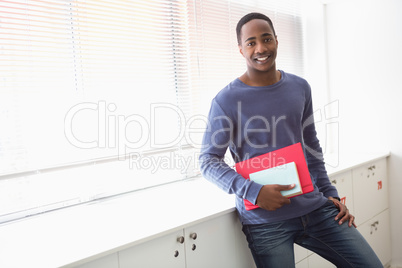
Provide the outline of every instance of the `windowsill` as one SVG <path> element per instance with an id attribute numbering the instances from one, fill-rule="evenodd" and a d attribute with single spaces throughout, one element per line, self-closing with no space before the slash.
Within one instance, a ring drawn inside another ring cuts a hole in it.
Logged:
<path id="1" fill-rule="evenodd" d="M 2 256 L 0 260 L 0 266 L 9 268 L 18 267 L 57 267 L 80 263 L 112 253 L 149 240 L 156 237 L 223 214 L 235 211 L 233 195 L 228 195 L 204 179 L 201 178 L 172 184 L 143 191 L 106 201 L 77 206 L 52 212 L 5 224 L 0 225 L 0 251 Z M 336 168 L 328 167 L 329 174 L 333 175 L 360 165 L 382 158 L 387 157 L 389 153 L 354 155 L 349 159 L 343 158 Z"/>

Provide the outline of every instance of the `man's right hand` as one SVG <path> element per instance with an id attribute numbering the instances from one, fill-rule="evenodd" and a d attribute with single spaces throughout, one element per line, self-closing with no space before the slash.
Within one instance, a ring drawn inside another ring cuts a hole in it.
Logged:
<path id="1" fill-rule="evenodd" d="M 275 184 L 273 185 L 264 185 L 261 189 L 258 195 L 256 204 L 260 207 L 267 210 L 272 211 L 273 211 L 287 204 L 291 204 L 290 199 L 289 199 L 285 197 L 281 194 L 281 191 L 285 190 L 289 190 L 295 187 L 295 184 L 287 185 L 281 185 Z"/>

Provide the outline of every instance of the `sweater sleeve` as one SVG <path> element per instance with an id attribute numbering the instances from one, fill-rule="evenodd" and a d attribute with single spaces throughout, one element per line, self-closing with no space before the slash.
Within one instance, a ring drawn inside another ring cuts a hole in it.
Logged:
<path id="1" fill-rule="evenodd" d="M 309 90 L 306 96 L 305 110 L 304 111 L 302 124 L 303 130 L 303 137 L 306 154 L 307 162 L 310 173 L 319 191 L 323 193 L 325 197 L 339 197 L 336 189 L 330 182 L 325 166 L 322 149 L 318 140 L 314 122 L 313 109 L 311 94 L 311 90 Z"/>
<path id="2" fill-rule="evenodd" d="M 234 120 L 225 114 L 225 113 L 215 99 L 213 99 L 208 117 L 207 127 L 204 133 L 201 151 L 199 159 L 201 172 L 204 177 L 229 194 L 234 194 L 255 204 L 259 192 L 262 186 L 249 180 L 245 179 L 229 166 L 225 160 L 225 154 L 232 141 L 233 132 L 235 127 Z"/>

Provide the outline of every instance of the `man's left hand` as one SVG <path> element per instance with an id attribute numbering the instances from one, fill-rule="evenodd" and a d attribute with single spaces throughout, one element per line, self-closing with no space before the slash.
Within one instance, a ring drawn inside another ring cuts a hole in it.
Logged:
<path id="1" fill-rule="evenodd" d="M 354 223 L 355 218 L 351 213 L 350 215 L 349 211 L 346 206 L 337 199 L 332 197 L 327 198 L 332 201 L 339 211 L 338 215 L 335 218 L 335 220 L 341 219 L 339 220 L 339 224 L 343 224 L 344 222 L 348 221 L 348 225 L 350 228 L 353 224 L 354 227 L 356 227 L 355 221 Z"/>

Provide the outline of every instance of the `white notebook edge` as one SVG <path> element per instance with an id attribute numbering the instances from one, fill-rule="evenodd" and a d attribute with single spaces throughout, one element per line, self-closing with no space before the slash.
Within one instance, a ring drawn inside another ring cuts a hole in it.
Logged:
<path id="1" fill-rule="evenodd" d="M 297 195 L 303 194 L 303 190 L 301 186 L 300 178 L 298 172 L 297 166 L 295 162 L 290 162 L 285 164 L 280 165 L 267 169 L 251 173 L 250 174 L 250 180 L 257 182 L 255 183 L 266 184 L 274 184 L 285 185 L 280 183 L 280 181 L 275 181 L 271 183 L 261 183 L 261 179 L 253 179 L 256 175 L 258 173 L 262 174 L 266 172 L 267 170 L 271 170 L 273 172 L 277 172 L 281 170 L 285 166 L 292 166 L 295 171 L 295 176 L 296 174 L 297 181 L 295 181 L 296 186 L 292 189 L 291 190 L 281 191 L 282 195 L 289 198 L 290 197 Z"/>

